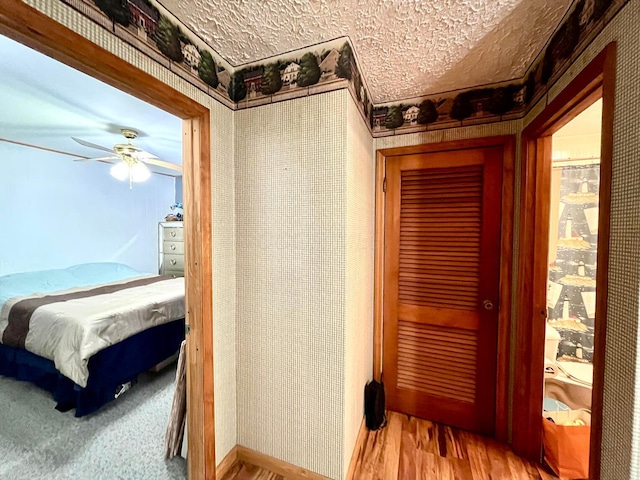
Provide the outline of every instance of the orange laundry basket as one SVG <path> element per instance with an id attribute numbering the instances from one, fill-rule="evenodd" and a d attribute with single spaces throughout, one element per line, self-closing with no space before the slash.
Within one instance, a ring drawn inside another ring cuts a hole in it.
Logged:
<path id="1" fill-rule="evenodd" d="M 545 460 L 558 476 L 563 479 L 587 479 L 589 474 L 590 428 L 590 414 L 583 410 L 569 410 L 556 412 L 544 412 L 543 423 L 543 439 L 545 455 Z M 576 424 L 576 420 L 581 420 L 584 425 Z M 554 422 L 547 419 L 549 417 L 553 418 Z"/>

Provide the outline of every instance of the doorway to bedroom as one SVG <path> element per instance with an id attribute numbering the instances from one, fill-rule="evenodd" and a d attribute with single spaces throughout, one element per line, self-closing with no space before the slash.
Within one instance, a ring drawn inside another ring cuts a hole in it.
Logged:
<path id="1" fill-rule="evenodd" d="M 12 226 L 0 240 L 0 402 L 7 407 L 0 414 L 0 457 L 11 460 L 1 464 L 0 478 L 151 476 L 155 478 L 187 478 L 185 458 L 162 459 L 175 389 L 177 354 L 184 336 L 185 298 L 185 244 L 182 189 L 183 124 L 178 118 L 5 37 L 0 37 L 0 105 L 0 150 L 2 154 L 0 189 L 2 218 Z M 180 435 L 172 434 L 172 452 L 182 454 Z"/>

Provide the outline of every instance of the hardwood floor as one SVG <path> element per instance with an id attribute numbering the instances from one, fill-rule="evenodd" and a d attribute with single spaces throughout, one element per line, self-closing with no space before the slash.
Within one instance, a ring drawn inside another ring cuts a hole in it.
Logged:
<path id="1" fill-rule="evenodd" d="M 354 480 L 529 480 L 551 480 L 557 478 L 543 467 L 526 461 L 514 454 L 508 446 L 482 436 L 394 412 L 388 412 L 388 426 L 380 431 L 367 431 L 364 446 L 356 461 Z"/>
<path id="2" fill-rule="evenodd" d="M 286 480 L 283 476 L 271 472 L 262 468 L 241 462 L 237 462 L 225 475 L 217 480 Z"/>
<path id="3" fill-rule="evenodd" d="M 367 431 L 362 450 L 358 455 L 352 480 L 557 480 L 556 476 L 542 466 L 523 460 L 512 452 L 508 446 L 485 437 L 395 412 L 388 412 L 388 426 L 380 431 Z M 220 480 L 286 480 L 290 479 L 246 463 L 238 462 Z"/>

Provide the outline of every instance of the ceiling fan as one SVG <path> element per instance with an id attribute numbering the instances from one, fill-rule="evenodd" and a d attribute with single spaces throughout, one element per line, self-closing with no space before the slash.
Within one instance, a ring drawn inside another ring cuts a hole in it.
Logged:
<path id="1" fill-rule="evenodd" d="M 130 129 L 122 128 L 121 133 L 127 139 L 127 143 L 115 144 L 112 149 L 89 142 L 73 137 L 71 138 L 81 145 L 110 153 L 112 155 L 87 159 L 79 159 L 75 161 L 102 161 L 119 160 L 119 162 L 112 166 L 110 170 L 110 174 L 117 179 L 123 181 L 128 179 L 130 188 L 134 182 L 144 182 L 150 177 L 151 173 L 146 164 L 156 165 L 165 168 L 182 172 L 181 166 L 161 160 L 156 156 L 132 144 L 132 142 L 138 135 L 137 131 Z"/>

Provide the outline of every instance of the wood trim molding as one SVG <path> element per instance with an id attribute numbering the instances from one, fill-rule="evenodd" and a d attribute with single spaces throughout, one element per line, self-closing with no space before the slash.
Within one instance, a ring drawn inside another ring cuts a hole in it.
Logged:
<path id="1" fill-rule="evenodd" d="M 611 224 L 610 220 L 613 154 L 613 132 L 615 101 L 616 67 L 616 43 L 607 46 L 604 60 L 602 94 L 603 102 L 601 160 L 600 172 L 601 184 L 599 195 L 599 237 L 604 239 L 598 243 L 597 262 L 599 266 L 596 276 L 596 280 L 598 288 L 596 295 L 596 316 L 598 320 L 595 327 L 594 361 L 593 383 L 595 387 L 592 393 L 592 431 L 590 447 L 590 479 L 595 480 L 601 479 L 601 460 L 604 382 L 606 343 L 608 294 L 608 283 L 609 243 Z"/>
<path id="2" fill-rule="evenodd" d="M 229 452 L 216 468 L 216 478 L 221 479 L 225 477 L 232 469 L 236 465 L 238 461 L 238 447 L 236 444 Z"/>
<path id="3" fill-rule="evenodd" d="M 592 412 L 590 480 L 600 479 L 600 465 L 602 422 L 602 405 L 607 304 L 608 262 L 610 219 L 611 182 L 616 44 L 611 43 L 584 68 L 576 77 L 523 131 L 522 144 L 521 210 L 519 236 L 518 297 L 519 301 L 515 337 L 516 349 L 514 363 L 518 369 L 514 382 L 513 401 L 513 418 L 518 419 L 518 428 L 513 430 L 512 445 L 516 453 L 533 460 L 539 460 L 541 451 L 541 428 L 540 414 L 543 397 L 543 373 L 546 307 L 546 286 L 548 247 L 551 135 L 580 113 L 602 95 L 603 100 L 600 197 L 597 272 L 596 315 Z"/>
<path id="4" fill-rule="evenodd" d="M 385 206 L 385 193 L 383 190 L 383 184 L 385 177 L 385 167 L 386 163 L 384 154 L 378 151 L 376 155 L 375 205 L 374 271 L 374 324 L 373 333 L 374 339 L 373 378 L 378 381 L 381 381 L 382 373 L 383 332 L 384 292 L 384 230 Z"/>
<path id="5" fill-rule="evenodd" d="M 354 477 L 358 463 L 358 462 L 362 460 L 362 457 L 365 451 L 365 444 L 367 437 L 367 432 L 368 432 L 365 421 L 365 418 L 363 417 L 360 427 L 350 462 L 348 472 L 347 470 L 346 480 L 359 480 Z"/>
<path id="6" fill-rule="evenodd" d="M 497 344 L 497 355 L 496 410 L 504 412 L 500 415 L 496 413 L 495 438 L 500 441 L 507 442 L 509 435 L 509 401 L 511 349 L 512 294 L 513 278 L 514 200 L 515 195 L 514 186 L 515 153 L 516 143 L 514 135 L 503 139 L 503 175 L 502 198 L 502 223 L 500 253 L 500 275 L 499 294 L 500 298 L 499 313 L 499 324 Z"/>
<path id="7" fill-rule="evenodd" d="M 282 476 L 289 480 L 328 480 L 328 478 L 316 473 L 298 466 L 293 465 L 284 461 L 256 451 L 243 446 L 236 446 L 238 460 L 245 463 L 260 467 Z"/>
<path id="8" fill-rule="evenodd" d="M 19 0 L 3 0 L 0 4 L 0 33 L 185 120 L 183 127 L 184 141 L 183 152 L 185 208 L 191 213 L 185 218 L 186 268 L 186 316 L 191 329 L 187 344 L 187 371 L 189 474 L 190 480 L 215 479 L 215 454 L 213 390 L 212 247 L 211 230 L 210 121 L 208 108 L 198 103 L 152 76 Z"/>
<path id="9" fill-rule="evenodd" d="M 213 402 L 212 265 L 211 198 L 209 119 L 208 115 L 184 121 L 183 138 L 183 158 L 191 160 L 186 163 L 183 190 L 184 202 L 190 213 L 184 218 L 185 234 L 186 321 L 191 333 L 187 337 L 187 380 L 188 402 L 187 416 L 188 432 L 200 440 L 193 444 L 189 442 L 189 478 L 215 479 L 215 426 Z M 209 223 L 203 225 L 200 220 L 208 217 Z"/>
<path id="10" fill-rule="evenodd" d="M 500 305 L 498 335 L 498 351 L 497 366 L 495 438 L 500 441 L 507 441 L 509 432 L 509 375 L 511 332 L 511 301 L 513 265 L 514 181 L 515 149 L 515 135 L 479 138 L 378 150 L 376 154 L 376 198 L 375 225 L 374 314 L 374 350 L 373 354 L 374 378 L 379 379 L 382 366 L 383 344 L 383 312 L 384 240 L 385 196 L 383 189 L 385 174 L 386 157 L 391 156 L 450 151 L 472 148 L 502 146 L 504 151 L 503 164 L 502 230 L 500 250 Z"/>

